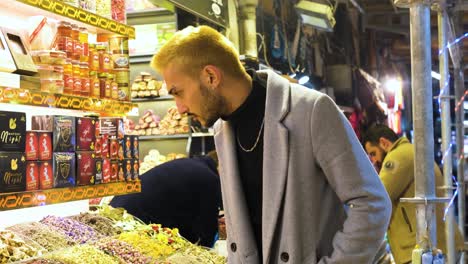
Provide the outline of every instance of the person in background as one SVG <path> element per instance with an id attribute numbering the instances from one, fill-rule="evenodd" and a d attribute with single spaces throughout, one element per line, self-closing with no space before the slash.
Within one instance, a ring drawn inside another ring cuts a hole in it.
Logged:
<path id="1" fill-rule="evenodd" d="M 239 55 L 233 45 L 220 33 L 208 26 L 186 27 L 178 32 L 157 51 L 150 65 L 163 76 L 169 91 L 174 97 L 179 112 L 189 114 L 207 127 L 214 125 L 216 147 L 220 162 L 220 174 L 227 229 L 228 259 L 229 263 L 370 263 L 383 239 L 390 216 L 391 203 L 385 190 L 349 123 L 332 100 L 326 95 L 293 83 L 271 71 L 246 71 L 239 59 Z M 345 213 L 345 205 L 350 208 Z"/>
<path id="2" fill-rule="evenodd" d="M 178 228 L 181 235 L 193 243 L 212 248 L 218 229 L 218 213 L 221 206 L 221 193 L 219 176 L 217 170 L 217 158 L 215 152 L 210 152 L 207 156 L 191 158 L 176 159 L 157 166 L 141 175 L 141 181 L 142 189 L 140 193 L 114 197 L 109 204 L 114 207 L 121 207 L 147 224 L 152 223 L 160 224 L 164 227 Z"/>
<path id="3" fill-rule="evenodd" d="M 392 201 L 393 208 L 392 215 L 387 235 L 392 253 L 396 263 L 398 264 L 411 262 L 412 252 L 416 245 L 416 223 L 415 208 L 414 204 L 400 202 L 400 198 L 410 198 L 414 197 L 415 188 L 414 181 L 414 150 L 413 146 L 406 137 L 398 137 L 395 132 L 385 125 L 380 124 L 376 124 L 369 127 L 367 131 L 363 134 L 362 142 L 369 157 L 378 172 L 381 179 Z M 447 253 L 446 243 L 445 226 L 443 218 L 445 204 L 436 204 L 437 231 L 437 248 L 441 249 L 444 253 Z M 444 182 L 442 174 L 436 163 L 434 166 L 435 170 L 436 194 L 439 197 L 444 197 Z M 463 250 L 463 243 L 461 234 L 455 222 L 455 242 L 457 250 Z"/>

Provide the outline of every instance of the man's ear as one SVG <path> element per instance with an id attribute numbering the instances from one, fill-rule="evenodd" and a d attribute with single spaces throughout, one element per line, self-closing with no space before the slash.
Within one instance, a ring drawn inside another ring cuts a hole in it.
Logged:
<path id="1" fill-rule="evenodd" d="M 213 65 L 206 65 L 203 69 L 201 79 L 202 77 L 202 81 L 206 86 L 214 89 L 214 88 L 218 87 L 221 82 L 222 76 L 221 70 L 217 67 Z"/>
<path id="2" fill-rule="evenodd" d="M 379 140 L 379 145 L 386 151 L 388 151 L 392 145 L 393 143 L 389 140 L 383 137 L 380 137 Z"/>

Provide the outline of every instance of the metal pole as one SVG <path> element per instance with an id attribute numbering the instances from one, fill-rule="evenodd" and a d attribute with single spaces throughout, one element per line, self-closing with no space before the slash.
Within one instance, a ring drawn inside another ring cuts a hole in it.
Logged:
<path id="1" fill-rule="evenodd" d="M 453 184 L 452 179 L 452 174 L 453 170 L 452 165 L 451 138 L 450 92 L 449 85 L 448 58 L 448 52 L 446 48 L 447 43 L 448 23 L 448 18 L 445 4 L 441 1 L 438 12 L 438 35 L 439 55 L 440 91 L 441 126 L 442 136 L 442 151 L 443 155 L 442 159 L 445 190 L 445 196 L 450 198 L 453 196 L 452 189 Z M 448 264 L 455 264 L 455 259 L 454 224 L 454 211 L 451 205 L 447 210 L 448 210 L 445 221 L 446 246 L 447 250 L 446 255 Z"/>
<path id="2" fill-rule="evenodd" d="M 413 98 L 414 140 L 415 154 L 415 196 L 422 198 L 435 198 L 434 163 L 434 150 L 432 98 L 431 66 L 430 9 L 428 4 L 420 2 L 410 4 L 411 55 L 412 86 Z M 429 250 L 436 242 L 436 227 L 434 213 L 434 205 L 430 203 L 426 204 L 417 204 L 416 209 L 417 226 L 416 231 L 416 243 L 424 250 Z"/>
<path id="3" fill-rule="evenodd" d="M 242 37 L 242 45 L 240 45 L 240 54 L 247 55 L 257 58 L 258 56 L 257 48 L 256 13 L 256 9 L 258 4 L 258 0 L 241 0 L 238 2 L 239 10 L 239 29 L 241 33 Z"/>
<path id="4" fill-rule="evenodd" d="M 463 238 L 465 238 L 465 191 L 464 168 L 465 157 L 464 156 L 464 127 L 463 123 L 464 117 L 464 112 L 463 101 L 460 106 L 456 108 L 455 114 L 456 134 L 456 143 L 457 171 L 457 179 L 459 184 L 458 195 L 458 220 L 459 228 Z M 462 45 L 460 42 L 460 56 L 459 61 L 454 61 L 454 80 L 456 104 L 463 97 L 464 89 L 463 58 Z M 460 30 L 454 30 L 457 32 L 456 36 L 463 31 L 460 29 L 461 23 L 460 19 L 463 14 L 462 10 L 456 14 L 454 20 L 455 28 Z M 464 253 L 462 253 L 460 264 L 465 264 Z"/>

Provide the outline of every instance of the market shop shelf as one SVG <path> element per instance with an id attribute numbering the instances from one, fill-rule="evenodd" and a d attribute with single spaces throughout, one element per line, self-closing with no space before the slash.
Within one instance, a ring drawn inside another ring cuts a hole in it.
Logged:
<path id="1" fill-rule="evenodd" d="M 142 141 L 162 140 L 181 139 L 185 139 L 189 138 L 190 135 L 187 133 L 188 134 L 183 134 L 165 135 L 155 135 L 143 136 L 139 136 L 139 140 Z"/>
<path id="2" fill-rule="evenodd" d="M 58 188 L 43 190 L 19 192 L 7 193 L 0 193 L 0 211 L 40 206 L 68 202 L 96 198 L 100 197 L 121 195 L 141 192 L 141 181 L 134 181 L 130 182 L 121 182 L 109 183 L 85 186 L 80 186 L 64 188 Z"/>
<path id="3" fill-rule="evenodd" d="M 163 96 L 147 98 L 134 98 L 130 101 L 137 103 L 142 102 L 146 102 L 163 101 L 172 100 L 175 98 L 171 95 L 166 95 L 168 96 Z"/>
<path id="4" fill-rule="evenodd" d="M 46 107 L 59 108 L 65 109 L 80 110 L 99 113 L 108 116 L 120 116 L 135 112 L 137 105 L 131 102 L 113 100 L 109 99 L 100 99 L 96 98 L 61 94 L 56 94 L 44 92 L 38 90 L 15 88 L 0 87 L 0 103 L 5 103 L 27 105 Z"/>
<path id="5" fill-rule="evenodd" d="M 57 0 L 2 0 L 0 3 L 0 9 L 13 15 L 20 15 L 25 17 L 42 15 L 59 20 L 71 20 L 79 24 L 88 28 L 91 32 L 98 33 L 114 33 L 120 35 L 129 37 L 131 39 L 135 39 L 135 28 L 98 15 L 62 2 Z M 44 12 L 40 12 L 39 8 L 45 11 Z M 95 29 L 97 30 L 91 30 L 90 26 Z"/>

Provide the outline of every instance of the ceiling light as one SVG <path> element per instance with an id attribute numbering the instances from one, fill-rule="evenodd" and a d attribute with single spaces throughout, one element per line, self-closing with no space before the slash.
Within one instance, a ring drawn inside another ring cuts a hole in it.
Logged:
<path id="1" fill-rule="evenodd" d="M 300 15 L 302 19 L 302 23 L 305 25 L 308 25 L 324 31 L 332 32 L 336 21 L 335 21 L 332 7 L 327 4 L 319 3 L 319 0 L 310 1 L 306 0 L 302 0 L 297 3 L 295 7 L 297 11 Z"/>
<path id="2" fill-rule="evenodd" d="M 402 86 L 402 83 L 400 79 L 393 78 L 389 78 L 391 79 L 387 79 L 384 83 L 384 86 L 387 90 L 391 92 L 395 92 L 401 90 Z"/>

